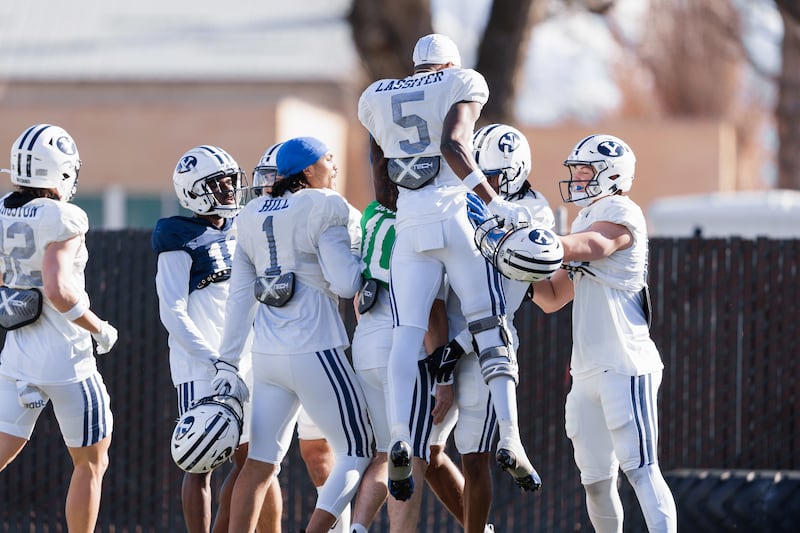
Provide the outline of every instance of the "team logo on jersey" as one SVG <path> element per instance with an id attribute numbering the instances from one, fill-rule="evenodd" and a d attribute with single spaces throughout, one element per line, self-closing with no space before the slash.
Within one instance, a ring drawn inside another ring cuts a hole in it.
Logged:
<path id="1" fill-rule="evenodd" d="M 624 147 L 619 143 L 612 141 L 602 141 L 598 146 L 598 151 L 602 154 L 608 157 L 619 157 L 624 155 Z"/>
<path id="2" fill-rule="evenodd" d="M 72 139 L 66 136 L 60 136 L 56 141 L 56 147 L 62 152 L 67 155 L 74 155 L 78 152 L 75 144 Z"/>
<path id="3" fill-rule="evenodd" d="M 519 136 L 515 133 L 509 131 L 502 135 L 498 141 L 498 147 L 500 151 L 507 155 L 515 151 L 519 148 L 520 144 L 520 140 Z"/>
<path id="4" fill-rule="evenodd" d="M 529 232 L 528 237 L 531 241 L 542 246 L 552 245 L 555 241 L 553 234 L 549 231 L 541 228 L 537 228 Z"/>
<path id="5" fill-rule="evenodd" d="M 184 173 L 188 172 L 192 170 L 196 167 L 198 162 L 196 157 L 192 155 L 187 155 L 180 160 L 176 168 L 176 173 Z"/>

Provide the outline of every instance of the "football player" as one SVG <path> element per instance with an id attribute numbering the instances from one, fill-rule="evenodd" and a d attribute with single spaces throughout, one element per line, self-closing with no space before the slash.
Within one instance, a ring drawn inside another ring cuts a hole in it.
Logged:
<path id="1" fill-rule="evenodd" d="M 74 139 L 61 127 L 48 124 L 36 124 L 24 130 L 11 147 L 11 169 L 2 171 L 10 173 L 15 190 L 0 198 L 0 261 L 3 285 L 0 321 L 7 330 L 0 369 L 0 470 L 4 469 L 20 452 L 31 437 L 36 421 L 47 404 L 52 401 L 60 429 L 73 463 L 73 471 L 66 500 L 66 520 L 69 531 L 93 531 L 98 517 L 103 477 L 108 466 L 113 420 L 108 394 L 95 360 L 92 339 L 97 343 L 96 354 L 109 353 L 118 338 L 117 330 L 90 310 L 89 297 L 85 290 L 84 271 L 89 255 L 84 241 L 88 226 L 87 213 L 69 202 L 76 191 L 81 161 Z"/>
<path id="2" fill-rule="evenodd" d="M 649 333 L 650 305 L 647 284 L 648 239 L 645 220 L 640 207 L 627 196 L 634 180 L 636 158 L 630 147 L 620 139 L 610 135 L 598 134 L 589 136 L 578 142 L 565 161 L 571 177 L 560 182 L 562 200 L 583 207 L 571 225 L 571 234 L 561 237 L 565 267 L 550 278 L 534 284 L 533 301 L 546 312 L 555 312 L 572 300 L 573 342 L 570 366 L 572 386 L 566 400 L 565 428 L 574 448 L 574 457 L 586 494 L 587 510 L 593 526 L 600 533 L 617 533 L 623 530 L 623 510 L 617 487 L 618 471 L 622 469 L 634 490 L 650 532 L 677 532 L 676 504 L 660 470 L 656 453 L 658 440 L 657 397 L 664 365 Z"/>
<path id="3" fill-rule="evenodd" d="M 353 516 L 352 533 L 365 533 L 387 497 L 387 453 L 390 442 L 390 433 L 387 418 L 388 392 L 388 359 L 392 341 L 392 316 L 389 299 L 389 265 L 395 234 L 395 213 L 376 200 L 367 205 L 362 218 L 362 275 L 366 281 L 357 301 L 359 319 L 353 336 L 352 349 L 353 364 L 365 395 L 376 439 L 376 455 L 365 474 L 359 491 Z M 417 360 L 418 372 L 414 395 L 414 411 L 411 417 L 413 440 L 412 479 L 416 485 L 427 480 L 428 442 L 433 424 L 433 412 L 447 412 L 452 402 L 452 390 L 448 399 L 437 394 L 434 410 L 431 396 L 432 376 L 425 362 L 426 352 L 421 345 Z M 409 484 L 405 494 L 395 491 L 395 497 L 388 501 L 388 513 L 391 532 L 417 532 L 423 491 L 410 491 L 414 484 Z M 440 460 L 440 475 L 430 484 L 439 489 L 436 494 L 459 522 L 464 509 L 461 504 L 461 481 L 448 475 L 456 468 L 448 456 Z M 435 301 L 430 328 L 425 340 L 430 350 L 447 340 L 447 327 L 443 300 Z M 437 312 L 441 317 L 437 324 Z"/>
<path id="4" fill-rule="evenodd" d="M 363 394 L 344 351 L 349 341 L 338 307 L 340 297 L 352 298 L 360 287 L 360 258 L 348 232 L 350 205 L 333 189 L 338 168 L 326 145 L 314 137 L 298 137 L 284 142 L 277 153 L 278 173 L 284 177 L 273 185 L 272 196 L 251 201 L 238 217 L 239 233 L 231 280 L 232 286 L 226 309 L 227 316 L 220 356 L 228 368 L 219 367 L 213 383 L 218 390 L 238 388 L 240 379 L 236 371 L 247 336 L 242 324 L 254 324 L 253 362 L 254 382 L 252 433 L 248 458 L 234 488 L 230 528 L 234 531 L 253 531 L 264 495 L 288 449 L 281 444 L 294 428 L 294 420 L 301 404 L 332 446 L 336 462 L 318 495 L 316 507 L 305 529 L 310 533 L 328 531 L 353 497 L 362 473 L 371 459 L 372 434 Z"/>
<path id="5" fill-rule="evenodd" d="M 431 469 L 437 469 L 441 460 L 447 461 L 445 443 L 454 425 L 455 442 L 462 459 L 462 469 L 464 473 L 464 525 L 466 533 L 477 533 L 485 531 L 492 501 L 492 481 L 489 465 L 496 423 L 488 386 L 480 378 L 480 365 L 473 348 L 472 337 L 461 314 L 457 296 L 450 292 L 447 304 L 452 340 L 448 346 L 448 361 L 434 361 L 438 369 L 437 386 L 456 381 L 456 407 L 446 422 L 435 427 L 431 439 Z M 554 216 L 547 200 L 541 193 L 533 189 L 528 179 L 531 169 L 531 153 L 528 141 L 522 133 L 509 125 L 491 124 L 476 131 L 473 138 L 473 152 L 475 160 L 492 188 L 506 200 L 526 206 L 532 214 L 533 225 L 553 229 Z M 502 281 L 508 312 L 508 325 L 512 336 L 514 349 L 518 350 L 519 340 L 513 321 L 514 316 L 530 288 L 530 283 L 503 277 Z M 444 353 L 443 349 L 435 352 L 440 358 Z"/>
<path id="6" fill-rule="evenodd" d="M 475 123 L 489 94 L 484 77 L 472 69 L 463 69 L 457 47 L 448 37 L 436 33 L 419 38 L 413 52 L 414 74 L 404 79 L 385 79 L 374 82 L 360 96 L 358 114 L 361 122 L 369 132 L 374 180 L 391 181 L 398 185 L 396 239 L 391 261 L 390 295 L 395 323 L 389 366 L 389 418 L 392 440 L 389 455 L 390 491 L 406 493 L 411 482 L 411 437 L 408 423 L 416 377 L 416 358 L 427 329 L 431 308 L 445 273 L 451 286 L 461 300 L 462 310 L 479 348 L 479 360 L 484 378 L 492 392 L 492 399 L 498 418 L 500 437 L 496 458 L 500 466 L 511 474 L 518 485 L 528 490 L 536 490 L 542 483 L 526 454 L 519 435 L 516 399 L 517 367 L 516 358 L 507 326 L 505 303 L 497 274 L 478 252 L 466 208 L 467 192 L 474 191 L 507 225 L 530 220 L 531 214 L 526 207 L 508 202 L 493 191 L 471 155 L 471 139 Z"/>
<path id="7" fill-rule="evenodd" d="M 317 490 L 322 487 L 330 474 L 335 460 L 332 449 L 319 428 L 313 422 L 301 405 L 298 412 L 297 421 L 297 435 L 300 452 L 312 482 Z M 253 171 L 252 190 L 254 197 L 265 196 L 271 196 L 273 185 L 283 177 L 278 174 L 277 165 L 277 154 L 283 143 L 276 143 L 265 150 Z M 280 516 L 282 509 L 282 500 L 280 490 L 275 490 L 279 483 L 277 476 L 268 491 L 268 497 L 265 501 L 261 513 L 261 517 L 266 512 L 276 513 Z M 349 531 L 351 506 L 347 505 L 339 517 L 335 526 L 330 529 L 333 533 L 345 533 Z M 270 498 L 273 493 L 278 497 L 274 500 Z"/>
<path id="8" fill-rule="evenodd" d="M 180 204 L 191 212 L 193 216 L 175 216 L 162 219 L 157 222 L 152 235 L 152 246 L 158 257 L 156 281 L 161 322 L 168 331 L 171 377 L 177 393 L 179 417 L 196 402 L 214 393 L 211 384 L 225 317 L 224 308 L 229 289 L 229 281 L 236 236 L 234 218 L 241 208 L 246 185 L 243 172 L 236 161 L 224 150 L 216 146 L 202 145 L 190 149 L 180 157 L 173 174 L 173 186 Z M 187 530 L 191 533 L 208 532 L 212 524 L 211 471 L 203 473 L 185 472 L 181 491 L 181 499 Z M 234 481 L 246 457 L 250 406 L 246 406 L 242 444 L 234 455 L 234 466 L 223 483 L 213 532 L 227 531 L 230 496 Z M 263 526 L 275 519 L 266 517 Z"/>

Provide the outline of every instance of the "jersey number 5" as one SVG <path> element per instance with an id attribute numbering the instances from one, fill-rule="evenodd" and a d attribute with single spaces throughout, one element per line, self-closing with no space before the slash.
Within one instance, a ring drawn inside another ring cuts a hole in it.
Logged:
<path id="1" fill-rule="evenodd" d="M 427 122 L 423 118 L 416 114 L 403 115 L 402 104 L 409 102 L 424 101 L 424 91 L 416 91 L 412 92 L 397 94 L 391 96 L 392 114 L 393 122 L 398 125 L 404 128 L 416 128 L 419 140 L 418 142 L 410 142 L 406 139 L 399 142 L 400 147 L 406 154 L 413 155 L 423 152 L 431 143 Z"/>

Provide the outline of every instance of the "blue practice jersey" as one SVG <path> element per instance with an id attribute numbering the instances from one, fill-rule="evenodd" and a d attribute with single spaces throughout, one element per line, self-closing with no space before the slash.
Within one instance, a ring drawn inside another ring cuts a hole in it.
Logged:
<path id="1" fill-rule="evenodd" d="M 194 217 L 175 216 L 158 220 L 152 236 L 152 247 L 156 253 L 181 250 L 189 254 L 192 260 L 189 283 L 189 292 L 206 287 L 208 284 L 228 280 L 230 276 L 235 238 L 235 234 L 230 231 L 233 221 L 227 218 L 222 228 L 218 229 L 205 219 Z"/>

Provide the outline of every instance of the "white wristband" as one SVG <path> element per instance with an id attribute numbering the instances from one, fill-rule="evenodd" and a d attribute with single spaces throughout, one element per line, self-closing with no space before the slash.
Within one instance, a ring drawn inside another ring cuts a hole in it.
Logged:
<path id="1" fill-rule="evenodd" d="M 60 314 L 66 319 L 71 322 L 77 319 L 83 315 L 90 307 L 85 303 L 80 301 L 73 306 L 73 307 L 66 311 Z"/>
<path id="2" fill-rule="evenodd" d="M 487 181 L 485 175 L 479 170 L 474 170 L 463 179 L 463 183 L 468 189 L 472 190 L 478 185 Z"/>

